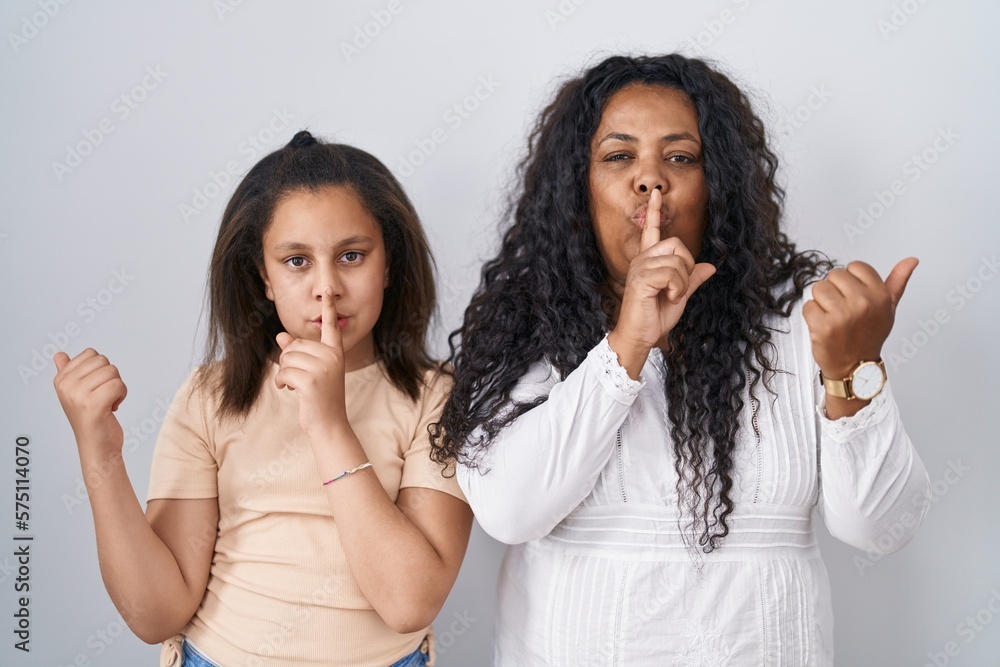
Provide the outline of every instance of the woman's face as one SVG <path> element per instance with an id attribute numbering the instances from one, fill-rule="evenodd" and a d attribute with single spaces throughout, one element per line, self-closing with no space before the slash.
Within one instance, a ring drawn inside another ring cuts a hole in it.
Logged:
<path id="1" fill-rule="evenodd" d="M 630 263 L 639 251 L 641 231 L 650 194 L 656 187 L 662 191 L 661 221 L 661 238 L 677 237 L 697 260 L 707 222 L 708 191 L 705 181 L 703 156 L 697 116 L 693 103 L 685 93 L 668 87 L 632 84 L 616 92 L 607 103 L 598 128 L 591 140 L 591 158 L 589 170 L 590 212 L 599 249 L 615 294 L 621 298 Z"/>

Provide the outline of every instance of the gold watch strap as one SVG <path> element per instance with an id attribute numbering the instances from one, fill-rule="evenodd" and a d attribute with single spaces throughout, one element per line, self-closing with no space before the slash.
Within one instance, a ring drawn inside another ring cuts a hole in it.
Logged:
<path id="1" fill-rule="evenodd" d="M 819 370 L 819 377 L 823 385 L 827 395 L 847 399 L 849 399 L 853 397 L 850 391 L 850 377 L 838 380 L 825 377 Z"/>

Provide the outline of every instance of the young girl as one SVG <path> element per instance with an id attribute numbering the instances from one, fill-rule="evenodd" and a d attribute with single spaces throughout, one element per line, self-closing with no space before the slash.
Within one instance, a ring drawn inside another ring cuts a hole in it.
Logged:
<path id="1" fill-rule="evenodd" d="M 113 414 L 127 394 L 117 368 L 91 348 L 73 358 L 57 353 L 55 387 L 75 434 L 95 520 L 100 566 L 109 595 L 134 633 L 148 643 L 164 642 L 161 665 L 402 666 L 433 664 L 430 625 L 455 581 L 468 541 L 473 516 L 454 479 L 430 460 L 427 427 L 438 419 L 448 388 L 427 354 L 424 340 L 435 297 L 431 257 L 418 217 L 398 182 L 375 157 L 350 146 L 321 143 L 304 131 L 258 163 L 238 186 L 224 214 L 211 264 L 208 363 L 193 372 L 174 399 L 156 444 L 145 516 L 134 493 L 122 461 L 123 430 Z"/>

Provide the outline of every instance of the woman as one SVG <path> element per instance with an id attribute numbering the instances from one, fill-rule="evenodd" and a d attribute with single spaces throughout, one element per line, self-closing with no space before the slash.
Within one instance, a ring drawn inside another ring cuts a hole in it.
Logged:
<path id="1" fill-rule="evenodd" d="M 777 160 L 746 97 L 730 80 L 700 60 L 671 55 L 655 57 L 612 57 L 564 84 L 534 126 L 500 253 L 488 263 L 461 327 L 451 338 L 455 384 L 434 443 L 439 459 L 459 458 L 458 479 L 484 530 L 510 546 L 500 576 L 496 665 L 832 665 L 831 593 L 810 517 L 818 507 L 831 534 L 862 549 L 884 544 L 891 529 L 893 551 L 910 541 L 925 512 L 929 478 L 902 427 L 879 356 L 915 258 L 903 259 L 884 282 L 872 268 L 857 261 L 840 270 L 815 252 L 798 252 L 779 227 L 783 192 L 775 183 Z"/>

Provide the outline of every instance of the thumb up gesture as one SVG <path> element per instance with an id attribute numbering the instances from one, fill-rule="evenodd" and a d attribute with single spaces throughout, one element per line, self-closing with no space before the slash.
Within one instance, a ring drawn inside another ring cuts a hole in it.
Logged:
<path id="1" fill-rule="evenodd" d="M 825 377 L 837 379 L 846 377 L 860 360 L 877 360 L 881 355 L 881 349 L 893 326 L 896 308 L 910 277 L 918 263 L 918 258 L 908 257 L 896 264 L 884 282 L 874 268 L 864 262 L 854 261 L 842 269 L 833 269 L 826 277 L 813 285 L 812 299 L 803 306 L 803 316 L 809 329 L 813 356 Z"/>

